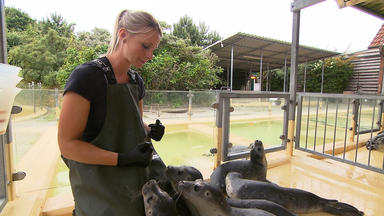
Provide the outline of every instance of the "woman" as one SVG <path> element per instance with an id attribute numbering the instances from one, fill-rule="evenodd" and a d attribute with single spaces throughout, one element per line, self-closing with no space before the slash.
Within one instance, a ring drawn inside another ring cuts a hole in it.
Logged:
<path id="1" fill-rule="evenodd" d="M 77 67 L 72 73 L 66 84 L 59 123 L 58 136 L 58 141 L 61 153 L 70 171 L 69 175 L 75 202 L 75 216 L 95 216 L 144 215 L 143 201 L 140 195 L 141 187 L 148 179 L 148 165 L 151 161 L 153 148 L 151 142 L 145 142 L 149 137 L 158 141 L 162 138 L 164 131 L 164 126 L 157 120 L 156 124 L 147 125 L 142 121 L 143 105 L 143 99 L 145 92 L 142 78 L 130 68 L 134 66 L 139 68 L 153 57 L 153 52 L 157 47 L 160 41 L 162 33 L 159 23 L 147 12 L 125 10 L 120 12 L 116 20 L 113 36 L 106 56 L 84 64 Z"/>

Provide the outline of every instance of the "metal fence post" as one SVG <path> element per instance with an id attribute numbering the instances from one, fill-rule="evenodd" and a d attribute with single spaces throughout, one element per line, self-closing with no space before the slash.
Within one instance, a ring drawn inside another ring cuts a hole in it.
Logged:
<path id="1" fill-rule="evenodd" d="M 352 103 L 353 103 L 352 114 L 352 127 L 350 129 L 351 133 L 350 134 L 350 142 L 354 142 L 354 137 L 356 134 L 357 122 L 359 113 L 360 100 L 358 99 L 354 99 Z"/>
<path id="2" fill-rule="evenodd" d="M 188 110 L 188 116 L 189 120 L 191 120 L 192 112 L 192 99 L 194 95 L 193 94 L 191 90 L 190 89 L 187 95 L 189 99 Z"/>

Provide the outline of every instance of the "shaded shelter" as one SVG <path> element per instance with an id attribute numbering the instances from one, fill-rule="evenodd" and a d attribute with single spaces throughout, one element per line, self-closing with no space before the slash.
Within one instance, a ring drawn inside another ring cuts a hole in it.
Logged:
<path id="1" fill-rule="evenodd" d="M 349 1 L 343 0 L 337 0 L 337 3 L 340 8 L 345 8 L 343 7 L 351 6 L 364 12 L 377 17 L 381 19 L 384 19 L 384 0 L 347 0 Z"/>
<path id="2" fill-rule="evenodd" d="M 245 90 L 246 84 L 250 79 L 251 74 L 256 73 L 259 79 L 267 79 L 270 77 L 265 77 L 259 72 L 267 72 L 274 69 L 283 68 L 290 66 L 291 52 L 291 43 L 274 39 L 243 33 L 239 32 L 239 33 L 217 42 L 205 48 L 210 49 L 218 56 L 219 60 L 218 65 L 224 68 L 224 78 L 227 82 L 227 86 L 231 89 L 236 90 Z M 316 48 L 307 46 L 300 46 L 298 59 L 299 63 L 305 63 L 338 55 L 341 53 Z M 261 86 L 261 90 L 266 88 Z"/>

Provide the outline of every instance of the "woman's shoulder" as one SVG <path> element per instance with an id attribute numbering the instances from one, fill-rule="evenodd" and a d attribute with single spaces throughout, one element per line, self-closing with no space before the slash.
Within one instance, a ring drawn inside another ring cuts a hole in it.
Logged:
<path id="1" fill-rule="evenodd" d="M 92 62 L 87 62 L 76 67 L 72 72 L 70 76 L 67 81 L 65 88 L 65 92 L 69 91 L 73 91 L 79 94 L 88 99 L 91 99 L 93 94 L 91 93 L 102 91 L 106 86 L 106 80 L 103 71 Z"/>
<path id="2" fill-rule="evenodd" d="M 90 61 L 82 64 L 76 67 L 73 71 L 71 75 L 73 74 L 76 76 L 84 77 L 82 76 L 90 77 L 88 76 L 102 77 L 104 76 L 104 72 L 92 61 Z"/>

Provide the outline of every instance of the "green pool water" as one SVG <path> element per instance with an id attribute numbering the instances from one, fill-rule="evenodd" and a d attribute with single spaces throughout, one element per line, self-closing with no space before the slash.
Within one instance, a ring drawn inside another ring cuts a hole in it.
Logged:
<path id="1" fill-rule="evenodd" d="M 214 138 L 194 131 L 186 130 L 187 131 L 182 131 L 165 135 L 161 141 L 162 142 L 155 142 L 154 146 L 157 152 L 163 160 L 165 164 L 170 165 L 190 165 L 190 162 L 202 157 L 208 157 L 209 150 L 214 147 Z"/>
<path id="2" fill-rule="evenodd" d="M 255 120 L 247 121 L 240 121 L 236 122 L 236 121 L 232 122 L 230 126 L 230 134 L 242 137 L 252 141 L 257 139 L 262 141 L 265 147 L 269 147 L 281 145 L 282 142 L 279 136 L 283 134 L 283 120 Z"/>

